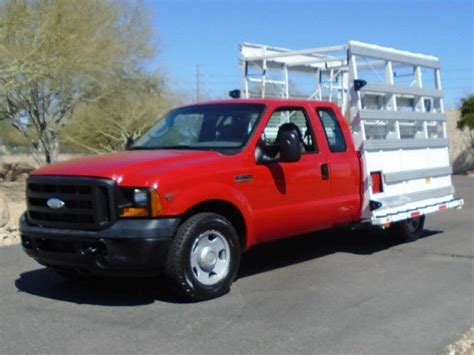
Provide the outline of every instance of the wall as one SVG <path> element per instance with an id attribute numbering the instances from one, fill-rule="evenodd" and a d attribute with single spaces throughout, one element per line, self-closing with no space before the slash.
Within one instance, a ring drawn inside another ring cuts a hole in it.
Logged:
<path id="1" fill-rule="evenodd" d="M 474 169 L 474 162 L 472 144 L 472 137 L 468 129 L 461 131 L 455 127 L 459 117 L 459 110 L 447 110 L 446 113 L 448 118 L 447 125 L 450 158 L 454 173 L 460 173 Z M 473 136 L 474 132 L 472 132 Z"/>

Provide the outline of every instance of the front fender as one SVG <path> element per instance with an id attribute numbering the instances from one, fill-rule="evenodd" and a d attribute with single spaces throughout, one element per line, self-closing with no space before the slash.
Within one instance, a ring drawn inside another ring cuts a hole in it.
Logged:
<path id="1" fill-rule="evenodd" d="M 207 201 L 216 200 L 221 200 L 233 204 L 242 214 L 245 220 L 247 233 L 246 238 L 246 248 L 255 244 L 255 236 L 253 218 L 253 211 L 247 199 L 243 193 L 234 187 L 226 184 L 215 182 L 201 184 L 179 190 L 173 193 L 170 193 L 162 197 L 164 211 L 167 216 L 175 216 L 184 214 L 192 207 Z"/>

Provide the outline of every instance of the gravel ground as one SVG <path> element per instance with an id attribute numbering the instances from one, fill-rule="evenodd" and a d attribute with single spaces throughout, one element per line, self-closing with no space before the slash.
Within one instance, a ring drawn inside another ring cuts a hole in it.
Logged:
<path id="1" fill-rule="evenodd" d="M 470 330 L 465 333 L 461 339 L 454 343 L 448 346 L 444 352 L 440 355 L 474 355 L 474 325 Z"/>
<path id="2" fill-rule="evenodd" d="M 25 196 L 25 182 L 0 182 L 0 193 L 3 193 L 7 200 L 10 214 L 10 222 L 6 228 L 0 228 L 0 247 L 18 244 L 20 241 L 18 230 L 18 220 L 21 215 L 26 209 Z"/>

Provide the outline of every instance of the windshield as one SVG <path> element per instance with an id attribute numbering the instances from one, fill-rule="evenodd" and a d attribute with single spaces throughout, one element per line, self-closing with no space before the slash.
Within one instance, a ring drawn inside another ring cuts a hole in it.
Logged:
<path id="1" fill-rule="evenodd" d="M 191 106 L 175 109 L 163 118 L 136 142 L 130 149 L 210 149 L 221 150 L 241 148 L 245 145 L 264 109 L 264 105 L 256 104 L 211 104 Z"/>

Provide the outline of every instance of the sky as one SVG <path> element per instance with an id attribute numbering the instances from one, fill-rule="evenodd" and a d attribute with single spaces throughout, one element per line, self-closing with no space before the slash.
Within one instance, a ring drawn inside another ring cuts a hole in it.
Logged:
<path id="1" fill-rule="evenodd" d="M 445 106 L 449 108 L 458 107 L 461 98 L 474 93 L 474 1 L 409 0 L 387 1 L 382 0 L 358 1 L 303 1 L 299 0 L 269 1 L 231 0 L 225 1 L 145 0 L 153 21 L 154 37 L 160 50 L 152 65 L 155 70 L 165 74 L 171 87 L 184 95 L 189 100 L 194 100 L 196 91 L 196 72 L 199 65 L 199 81 L 202 93 L 208 98 L 226 98 L 229 90 L 240 88 L 239 43 L 249 42 L 294 49 L 302 49 L 344 44 L 351 39 L 440 57 L 442 82 L 445 95 Z"/>

